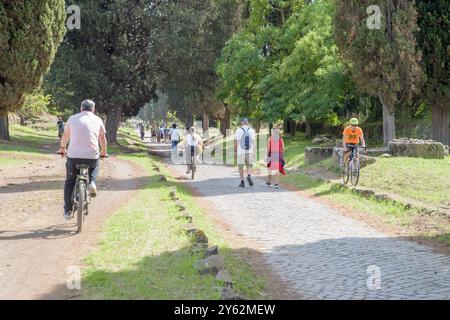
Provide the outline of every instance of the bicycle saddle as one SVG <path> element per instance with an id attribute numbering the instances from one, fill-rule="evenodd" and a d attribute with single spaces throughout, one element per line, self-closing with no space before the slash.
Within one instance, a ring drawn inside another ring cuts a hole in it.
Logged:
<path id="1" fill-rule="evenodd" d="M 79 164 L 75 166 L 77 170 L 78 169 L 89 169 L 90 167 L 90 165 L 86 164 Z"/>

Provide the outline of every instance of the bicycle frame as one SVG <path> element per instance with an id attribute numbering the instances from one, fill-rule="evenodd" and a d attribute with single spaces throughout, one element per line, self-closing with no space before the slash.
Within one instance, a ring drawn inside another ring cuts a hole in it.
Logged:
<path id="1" fill-rule="evenodd" d="M 80 170 L 79 168 L 79 173 L 77 177 L 73 191 L 72 197 L 73 207 L 73 211 L 76 211 L 76 207 L 77 209 L 79 204 L 78 202 L 77 197 L 78 186 L 80 181 L 84 181 L 86 186 L 86 188 L 89 184 L 89 169 L 85 168 L 81 168 Z M 90 203 L 90 196 L 88 192 L 88 198 L 86 199 L 88 204 Z"/>

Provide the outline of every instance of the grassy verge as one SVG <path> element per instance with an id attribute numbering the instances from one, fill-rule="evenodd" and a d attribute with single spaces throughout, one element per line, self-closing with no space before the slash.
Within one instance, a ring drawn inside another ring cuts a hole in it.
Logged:
<path id="1" fill-rule="evenodd" d="M 264 296 L 266 279 L 256 275 L 243 259 L 240 251 L 231 248 L 213 221 L 207 217 L 183 185 L 172 178 L 162 165 L 160 172 L 168 177 L 168 183 L 162 184 L 159 180 L 159 174 L 152 169 L 152 164 L 157 163 L 158 159 L 149 157 L 143 153 L 125 155 L 119 151 L 119 158 L 133 162 L 147 171 L 149 182 L 145 189 L 141 190 L 133 201 L 119 210 L 107 221 L 98 249 L 85 260 L 86 267 L 83 277 L 83 297 L 90 299 L 215 299 L 220 298 L 220 285 L 212 275 L 201 276 L 194 268 L 195 261 L 201 258 L 192 252 L 190 244 L 181 228 L 186 223 L 175 219 L 179 215 L 173 201 L 169 200 L 170 187 L 176 187 L 180 198 L 193 218 L 195 225 L 206 232 L 211 245 L 217 245 L 225 260 L 225 264 L 233 279 L 236 292 L 251 298 L 258 299 Z M 138 137 L 130 135 L 128 138 L 139 144 Z"/>
<path id="2" fill-rule="evenodd" d="M 293 139 L 288 137 L 285 141 L 286 147 L 285 154 L 289 167 L 298 170 L 289 174 L 281 180 L 294 187 L 298 188 L 336 203 L 342 204 L 366 215 L 378 217 L 387 224 L 402 229 L 406 235 L 424 237 L 430 240 L 450 245 L 450 225 L 444 217 L 428 213 L 397 203 L 386 201 L 380 201 L 373 197 L 365 197 L 354 193 L 350 190 L 312 177 L 305 173 L 319 172 L 325 175 L 340 177 L 329 159 L 310 166 L 304 165 L 304 148 L 311 145 L 310 140 L 301 136 Z M 412 158 L 379 158 L 376 163 L 362 169 L 360 182 L 361 186 L 395 194 L 407 199 L 411 199 L 433 205 L 448 205 L 449 197 L 448 189 L 450 180 L 449 171 L 450 158 L 439 160 Z"/>
<path id="3" fill-rule="evenodd" d="M 450 200 L 449 192 L 450 182 L 450 157 L 441 160 L 399 157 L 401 158 L 379 158 L 375 164 L 362 168 L 361 172 L 360 185 L 365 187 L 399 195 L 399 196 L 423 202 L 431 205 L 440 206 L 448 205 Z M 311 145 L 311 141 L 301 136 L 293 139 L 288 137 L 285 141 L 286 147 L 285 155 L 289 168 L 302 170 L 306 172 L 312 170 L 319 171 L 333 175 L 339 178 L 339 173 L 332 165 L 331 160 L 326 160 L 307 167 L 304 163 L 304 148 Z"/>
<path id="4" fill-rule="evenodd" d="M 57 132 L 53 131 L 40 130 L 17 125 L 12 125 L 10 128 L 11 142 L 0 142 L 0 166 L 3 168 L 8 168 L 18 166 L 25 164 L 30 160 L 47 160 L 51 158 L 47 153 L 56 152 L 54 146 L 58 143 Z"/>

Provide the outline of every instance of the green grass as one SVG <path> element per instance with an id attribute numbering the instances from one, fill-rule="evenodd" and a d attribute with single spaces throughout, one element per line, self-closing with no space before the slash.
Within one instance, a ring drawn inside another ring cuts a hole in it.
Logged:
<path id="1" fill-rule="evenodd" d="M 442 160 L 400 157 L 394 158 L 378 158 L 376 163 L 366 167 L 361 170 L 360 186 L 398 195 L 404 198 L 411 199 L 434 205 L 448 205 L 450 200 L 449 187 L 450 189 L 450 156 Z M 286 147 L 285 154 L 288 168 L 297 169 L 306 171 L 313 169 L 334 174 L 339 174 L 339 170 L 333 166 L 330 159 L 308 166 L 304 164 L 304 148 L 312 145 L 310 140 L 301 135 L 294 138 L 286 138 L 285 143 Z"/>
<path id="2" fill-rule="evenodd" d="M 42 160 L 46 160 L 50 159 L 50 155 L 45 155 L 44 153 L 52 153 L 52 151 L 56 152 L 57 147 L 53 147 L 58 143 L 57 132 L 55 131 L 45 131 L 17 125 L 11 125 L 10 130 L 11 142 L 0 142 L 0 166 L 3 168 L 9 168 L 22 165 L 33 159 Z"/>
<path id="3" fill-rule="evenodd" d="M 184 222 L 176 220 L 178 214 L 173 201 L 169 201 L 169 186 L 177 186 L 179 196 L 193 217 L 195 225 L 206 232 L 211 245 L 218 245 L 235 283 L 235 290 L 251 298 L 260 298 L 265 286 L 265 280 L 255 275 L 241 257 L 239 252 L 231 249 L 218 230 L 213 221 L 206 217 L 187 191 L 170 177 L 168 185 L 162 185 L 158 180 L 159 176 L 150 167 L 156 160 L 143 155 L 128 155 L 119 157 L 131 161 L 146 169 L 150 177 L 149 183 L 132 202 L 117 211 L 108 221 L 104 230 L 99 248 L 86 259 L 86 270 L 83 277 L 84 297 L 93 299 L 219 299 L 220 285 L 213 276 L 200 276 L 194 268 L 194 262 L 200 258 L 191 251 L 190 244 L 182 230 Z M 164 174 L 169 174 L 162 169 Z"/>
<path id="4" fill-rule="evenodd" d="M 366 168 L 362 168 L 360 185 L 362 186 L 376 189 L 436 205 L 448 205 L 450 200 L 450 156 L 445 159 L 441 160 L 413 158 L 379 158 L 376 163 Z"/>

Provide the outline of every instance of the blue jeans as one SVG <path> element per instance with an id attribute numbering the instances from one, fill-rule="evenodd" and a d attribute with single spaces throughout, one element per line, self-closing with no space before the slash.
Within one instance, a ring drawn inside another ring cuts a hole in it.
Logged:
<path id="1" fill-rule="evenodd" d="M 172 145 L 172 149 L 175 149 L 179 143 L 181 141 L 171 141 Z"/>
<path id="2" fill-rule="evenodd" d="M 65 212 L 70 212 L 72 209 L 72 195 L 73 191 L 76 181 L 77 175 L 79 174 L 79 170 L 74 167 L 79 164 L 87 164 L 90 166 L 89 173 L 89 181 L 95 183 L 99 173 L 99 159 L 80 159 L 68 158 L 66 164 L 66 178 L 64 192 L 64 208 Z"/>

